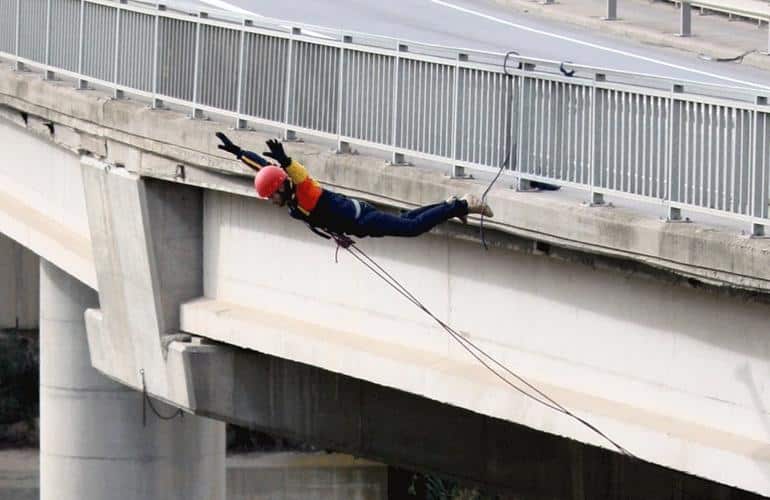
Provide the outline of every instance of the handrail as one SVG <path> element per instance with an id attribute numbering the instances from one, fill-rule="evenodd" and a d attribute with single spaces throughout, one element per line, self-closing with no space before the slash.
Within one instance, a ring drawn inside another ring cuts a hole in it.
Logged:
<path id="1" fill-rule="evenodd" d="M 724 1 L 704 0 L 667 0 L 671 3 L 680 7 L 680 30 L 678 36 L 685 37 L 692 36 L 692 22 L 691 7 L 698 7 L 712 11 L 726 13 L 732 15 L 736 15 L 759 21 L 760 23 L 764 21 L 770 23 L 770 7 L 766 4 L 757 2 L 753 0 L 737 0 L 744 2 L 748 1 L 756 5 L 752 7 L 735 5 L 734 0 L 728 0 L 727 5 Z M 607 0 L 606 5 L 606 15 L 603 19 L 609 21 L 614 21 L 618 19 L 617 12 L 617 4 L 618 0 Z M 767 53 L 770 54 L 770 28 L 768 31 L 768 40 Z M 545 4 L 553 4 L 554 0 L 545 0 Z"/>
<path id="2" fill-rule="evenodd" d="M 765 21 L 770 20 L 770 6 L 766 3 L 751 2 L 757 6 L 752 7 L 736 5 L 732 0 L 724 1 L 702 0 L 680 0 L 675 3 L 690 3 L 692 6 L 705 8 L 712 11 L 738 15 L 747 18 Z"/>
<path id="3" fill-rule="evenodd" d="M 688 37 L 692 35 L 692 15 L 691 10 L 693 6 L 705 8 L 715 11 L 738 15 L 758 20 L 759 22 L 765 21 L 770 24 L 770 6 L 764 4 L 760 10 L 739 7 L 733 4 L 726 5 L 724 2 L 717 2 L 710 0 L 680 0 L 680 29 L 679 36 Z M 768 41 L 767 50 L 770 54 L 770 26 L 768 32 Z"/>

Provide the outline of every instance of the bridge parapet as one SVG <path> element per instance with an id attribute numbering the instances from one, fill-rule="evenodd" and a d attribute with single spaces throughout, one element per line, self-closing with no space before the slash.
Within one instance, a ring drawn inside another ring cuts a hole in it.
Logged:
<path id="1" fill-rule="evenodd" d="M 222 156 L 212 138 L 222 125 L 210 121 L 190 120 L 185 114 L 167 110 L 154 110 L 129 100 L 110 100 L 98 91 L 77 91 L 68 86 L 42 80 L 34 74 L 13 72 L 8 66 L 0 66 L 0 104 L 4 105 L 16 124 L 34 132 L 44 129 L 40 136 L 74 152 L 87 152 L 138 175 L 255 197 L 248 172 L 240 164 Z M 770 290 L 770 267 L 767 263 L 770 240 L 747 237 L 733 228 L 700 223 L 674 224 L 617 203 L 613 206 L 588 206 L 577 199 L 555 193 L 537 193 L 500 189 L 491 193 L 490 201 L 496 208 L 496 217 L 487 221 L 488 226 L 502 234 L 528 239 L 531 243 L 500 243 L 504 245 L 532 246 L 531 240 L 578 251 L 635 261 L 714 285 L 763 292 Z M 389 167 L 381 160 L 371 156 L 338 154 L 313 144 L 293 143 L 290 151 L 308 166 L 315 177 L 332 189 L 396 208 L 409 208 L 470 190 L 481 190 L 482 186 L 468 180 L 448 178 L 430 169 Z M 257 150 L 270 133 L 232 130 L 233 139 Z M 457 237 L 476 238 L 471 232 L 450 226 Z M 57 199 L 57 194 L 44 192 L 38 198 Z M 77 222 L 79 232 L 84 222 Z M 55 186 L 43 183 L 38 187 Z"/>

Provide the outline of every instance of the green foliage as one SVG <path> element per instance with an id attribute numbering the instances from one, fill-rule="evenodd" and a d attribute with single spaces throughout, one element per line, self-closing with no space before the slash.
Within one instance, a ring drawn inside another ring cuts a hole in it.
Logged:
<path id="1" fill-rule="evenodd" d="M 412 482 L 408 490 L 409 495 L 417 497 L 421 496 L 419 492 L 424 491 L 424 500 L 497 500 L 498 496 L 488 494 L 481 491 L 476 488 L 468 488 L 461 485 L 458 482 L 429 475 L 421 475 L 415 474 L 412 479 Z"/>
<path id="2" fill-rule="evenodd" d="M 38 339 L 36 334 L 23 334 L 12 331 L 0 332 L 0 425 L 8 425 L 22 421 L 32 422 L 38 414 L 39 388 L 38 367 Z"/>

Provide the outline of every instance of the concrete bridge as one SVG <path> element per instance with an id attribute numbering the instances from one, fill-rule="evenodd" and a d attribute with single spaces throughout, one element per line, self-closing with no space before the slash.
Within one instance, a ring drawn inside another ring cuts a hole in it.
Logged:
<path id="1" fill-rule="evenodd" d="M 344 252 L 335 264 L 334 247 L 254 195 L 248 171 L 218 152 L 212 136 L 222 125 L 55 82 L 0 64 L 0 288 L 2 321 L 34 324 L 38 289 L 41 337 L 41 490 L 43 498 L 224 498 L 224 423 L 233 422 L 365 457 L 470 481 L 524 498 L 746 498 L 770 494 L 768 292 L 770 288 L 770 242 L 718 224 L 670 223 L 624 206 L 592 207 L 565 193 L 542 193 L 497 189 L 489 196 L 497 216 L 487 223 L 488 253 L 479 245 L 477 225 L 448 224 L 420 239 L 365 239 L 359 245 L 396 276 L 444 320 L 569 409 L 593 423 L 639 458 L 625 457 L 592 431 L 512 390 L 478 364 L 446 334 Z M 469 180 L 451 179 L 423 167 L 392 167 L 372 155 L 331 153 L 326 146 L 298 143 L 287 146 L 327 187 L 398 210 L 484 187 Z M 141 412 L 144 393 L 164 417 L 181 407 L 186 416 L 168 421 Z M 232 136 L 245 146 L 260 148 L 268 133 L 237 131 Z"/>

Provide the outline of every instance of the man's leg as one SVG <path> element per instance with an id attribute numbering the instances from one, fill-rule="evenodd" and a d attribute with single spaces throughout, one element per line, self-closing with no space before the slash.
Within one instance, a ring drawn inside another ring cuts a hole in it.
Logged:
<path id="1" fill-rule="evenodd" d="M 375 237 L 386 236 L 392 236 L 411 237 L 418 236 L 428 231 L 437 225 L 454 217 L 462 217 L 468 214 L 468 205 L 465 201 L 456 199 L 449 202 L 440 203 L 417 209 L 404 216 L 394 215 L 368 207 L 363 212 L 357 222 L 354 236 L 371 236 Z"/>
<path id="2" fill-rule="evenodd" d="M 441 205 L 444 205 L 448 202 L 442 202 L 433 204 L 422 206 L 412 210 L 403 212 L 400 215 L 402 218 L 413 219 L 425 212 L 434 208 Z"/>

